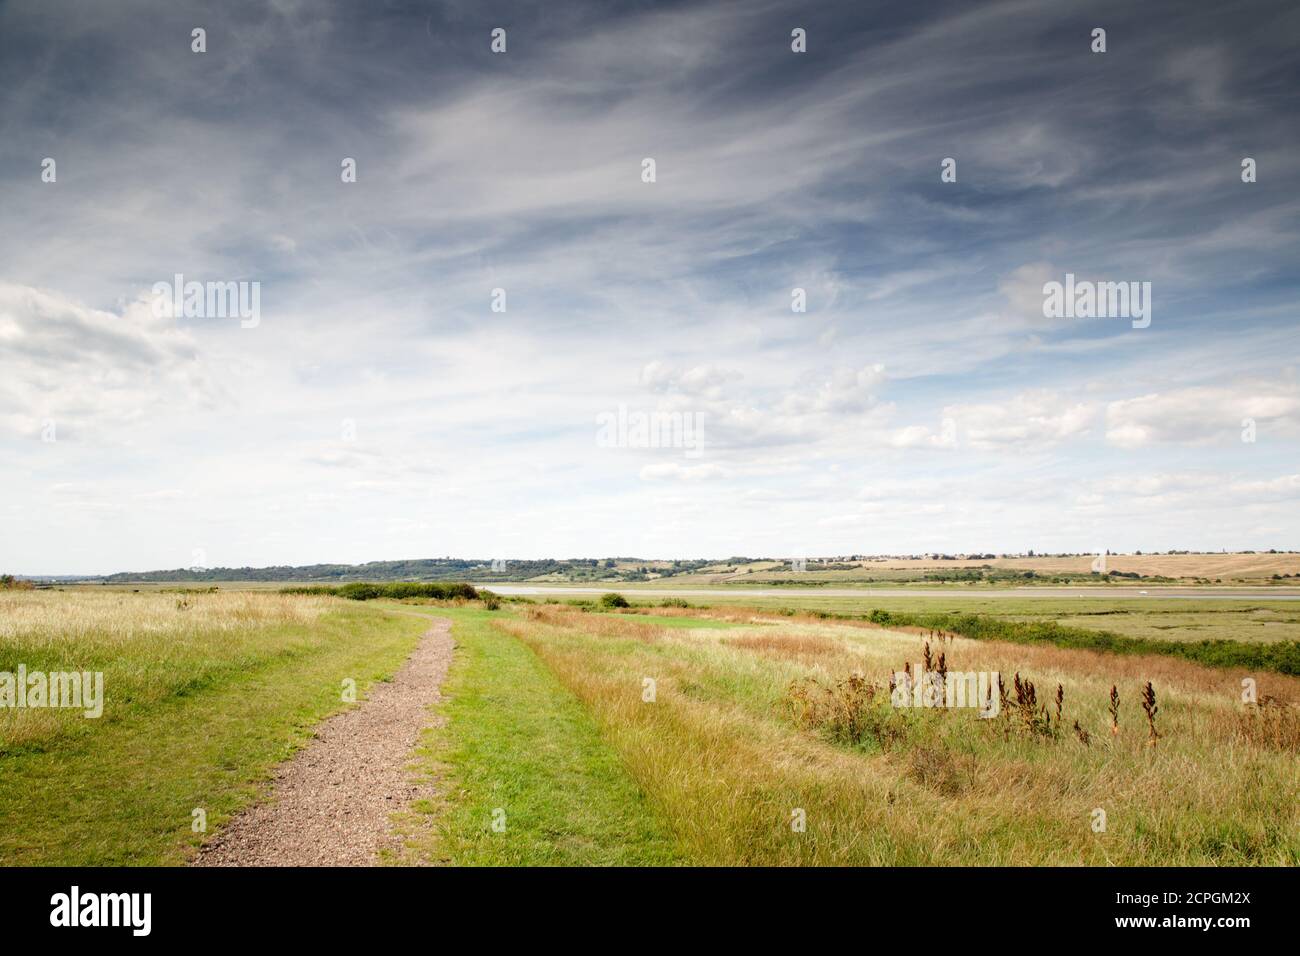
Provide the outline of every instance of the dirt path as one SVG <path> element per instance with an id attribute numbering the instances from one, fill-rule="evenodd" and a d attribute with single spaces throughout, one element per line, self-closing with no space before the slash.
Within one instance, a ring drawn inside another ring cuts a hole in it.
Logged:
<path id="1" fill-rule="evenodd" d="M 203 847 L 191 864 L 198 866 L 316 866 L 373 864 L 381 849 L 400 850 L 401 840 L 394 834 L 390 814 L 407 808 L 422 790 L 411 784 L 408 766 L 421 730 L 433 721 L 426 708 L 441 698 L 440 689 L 451 659 L 453 646 L 449 621 L 436 619 L 391 682 L 375 682 L 366 701 L 321 723 L 312 742 L 277 769 L 272 796 L 238 815 Z"/>

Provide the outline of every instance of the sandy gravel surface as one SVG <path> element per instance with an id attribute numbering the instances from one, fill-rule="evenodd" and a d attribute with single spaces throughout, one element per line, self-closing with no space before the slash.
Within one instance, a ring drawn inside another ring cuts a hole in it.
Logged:
<path id="1" fill-rule="evenodd" d="M 327 720 L 318 727 L 313 741 L 277 769 L 271 797 L 236 816 L 195 856 L 193 866 L 290 866 L 369 865 L 383 848 L 398 850 L 402 843 L 393 830 L 390 814 L 407 808 L 413 799 L 427 794 L 411 784 L 408 767 L 421 730 L 434 721 L 428 705 L 441 699 L 440 688 L 451 660 L 453 644 L 449 621 L 437 620 L 390 683 L 373 683 L 366 701 Z"/>

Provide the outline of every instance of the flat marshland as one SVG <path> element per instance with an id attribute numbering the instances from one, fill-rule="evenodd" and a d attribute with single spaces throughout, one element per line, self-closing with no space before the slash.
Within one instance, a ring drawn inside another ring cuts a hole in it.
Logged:
<path id="1" fill-rule="evenodd" d="M 1094 571 L 1095 554 L 982 557 L 943 556 L 880 558 L 857 557 L 807 560 L 804 570 L 795 573 L 789 560 L 735 558 L 724 561 L 684 567 L 675 562 L 620 559 L 612 570 L 649 586 L 707 584 L 717 585 L 808 584 L 845 585 L 870 583 L 880 585 L 958 583 L 979 588 L 1049 585 L 1086 585 L 1108 590 L 1166 584 L 1287 587 L 1300 583 L 1300 552 L 1264 552 L 1143 554 L 1106 555 L 1104 574 Z M 537 582 L 566 580 L 564 573 L 534 577 Z"/>
<path id="2" fill-rule="evenodd" d="M 193 809 L 205 808 L 210 831 L 264 791 L 267 777 L 340 702 L 340 680 L 354 678 L 360 691 L 396 671 L 433 615 L 451 619 L 456 646 L 437 725 L 427 731 L 410 770 L 414 782 L 433 781 L 436 795 L 393 821 L 409 851 L 391 862 L 518 865 L 828 864 L 833 865 L 1209 864 L 1294 865 L 1300 855 L 1300 678 L 1274 667 L 1209 666 L 1176 656 L 995 639 L 993 625 L 1049 612 L 1005 605 L 977 640 L 920 626 L 817 617 L 828 611 L 865 618 L 875 607 L 791 595 L 803 608 L 718 603 L 702 609 L 679 600 L 614 610 L 589 602 L 367 600 L 257 592 L 70 591 L 0 592 L 0 670 L 104 671 L 105 715 L 94 721 L 70 711 L 0 711 L 0 863 L 181 863 L 204 836 L 191 830 Z M 1290 629 L 1289 610 L 1197 602 L 1106 610 L 1097 603 L 1064 602 L 1054 613 L 1119 621 L 1112 630 L 1144 640 L 1199 641 L 1209 631 L 1235 648 L 1279 647 L 1282 670 L 1291 668 L 1283 643 L 1262 632 Z M 1000 673 L 1006 685 L 997 716 L 984 718 L 976 707 L 896 707 L 889 676 L 922 665 L 928 642 L 932 669 Z M 888 605 L 897 618 L 950 611 L 940 597 L 919 605 Z M 1256 703 L 1243 703 L 1243 681 L 1252 681 Z"/>
<path id="3" fill-rule="evenodd" d="M 442 774 L 457 798 L 433 808 L 429 845 L 448 862 L 551 862 L 554 854 L 542 840 L 532 855 L 509 828 L 496 833 L 488 824 L 497 810 L 525 830 L 540 820 L 548 833 L 601 830 L 601 804 L 549 819 L 549 770 L 577 753 L 559 730 L 533 737 L 511 717 L 537 706 L 535 686 L 560 684 L 588 718 L 574 736 L 589 739 L 592 727 L 635 785 L 636 796 L 618 805 L 622 814 L 641 806 L 651 847 L 670 835 L 677 860 L 710 864 L 1002 865 L 1295 864 L 1300 845 L 1296 702 L 1300 681 L 1290 676 L 1209 668 L 1177 659 L 953 638 L 931 642 L 949 671 L 994 671 L 1032 681 L 1046 714 L 1018 706 L 1013 688 L 998 718 L 982 719 L 975 709 L 894 708 L 888 692 L 888 674 L 922 661 L 924 640 L 919 635 L 856 624 L 798 620 L 741 610 L 684 611 L 672 622 L 557 605 L 525 605 L 512 612 L 466 618 L 457 627 L 464 652 L 455 667 L 448 726 L 431 739 L 427 770 Z M 491 660 L 505 654 L 527 660 L 528 671 L 482 695 Z M 496 724 L 515 730 L 505 751 L 493 740 L 476 739 L 487 709 Z M 1155 743 L 1141 697 L 1148 680 L 1155 691 Z M 1262 708 L 1241 703 L 1244 677 L 1254 679 Z M 566 856 L 565 863 L 598 859 L 593 848 Z M 1118 691 L 1118 732 L 1112 732 L 1111 687 Z M 563 800 L 571 801 L 582 780 L 568 779 Z M 537 770 L 521 773 L 518 761 L 525 756 Z"/>
<path id="4" fill-rule="evenodd" d="M 1077 629 L 1110 632 L 1124 637 L 1186 642 L 1221 639 L 1252 644 L 1300 641 L 1300 601 L 1253 601 L 1249 599 L 1199 599 L 1140 597 L 1121 592 L 1105 596 L 1054 597 L 921 595 L 904 597 L 852 597 L 820 596 L 813 589 L 769 598 L 728 592 L 705 598 L 690 598 L 717 608 L 734 607 L 854 616 L 879 610 L 901 615 L 950 616 L 975 615 L 993 621 L 1054 624 Z M 637 598 L 636 591 L 627 590 L 628 598 Z"/>

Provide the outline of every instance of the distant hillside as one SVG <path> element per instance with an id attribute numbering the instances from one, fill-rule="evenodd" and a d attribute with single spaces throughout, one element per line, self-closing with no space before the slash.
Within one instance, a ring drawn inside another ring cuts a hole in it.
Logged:
<path id="1" fill-rule="evenodd" d="M 119 573 L 101 577 L 69 578 L 37 577 L 32 580 L 50 583 L 78 580 L 117 584 L 140 583 L 291 582 L 337 584 L 350 582 L 443 581 L 615 584 L 671 580 L 674 585 L 773 585 L 822 586 L 834 584 L 952 584 L 998 586 L 1101 584 L 1240 584 L 1293 586 L 1300 583 L 1300 553 L 1273 550 L 1229 553 L 1192 553 L 1181 551 L 1106 555 L 1100 568 L 1095 555 L 993 554 L 810 557 L 798 560 L 735 556 L 724 559 L 657 560 L 626 557 L 493 561 L 489 559 L 439 558 L 298 566 L 189 568 Z"/>
<path id="2" fill-rule="evenodd" d="M 642 562 L 630 558 L 507 561 L 503 569 L 495 570 L 491 560 L 444 558 L 370 562 L 358 565 L 326 564 L 290 566 L 188 569 L 183 568 L 142 572 L 126 572 L 86 579 L 111 583 L 258 581 L 276 582 L 421 581 L 455 580 L 496 581 L 522 581 L 543 578 L 571 581 L 625 581 L 648 580 L 654 574 L 661 576 L 694 571 L 707 565 L 706 561 Z"/>

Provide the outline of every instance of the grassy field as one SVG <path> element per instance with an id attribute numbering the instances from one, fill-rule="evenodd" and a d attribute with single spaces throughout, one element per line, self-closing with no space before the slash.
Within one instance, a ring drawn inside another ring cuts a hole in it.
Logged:
<path id="1" fill-rule="evenodd" d="M 192 809 L 205 808 L 211 829 L 260 793 L 271 768 L 303 742 L 316 722 L 340 707 L 339 681 L 352 676 L 360 688 L 395 671 L 434 615 L 451 618 L 456 646 L 439 725 L 427 732 L 410 773 L 435 783 L 438 796 L 393 821 L 408 846 L 389 862 L 455 865 L 642 865 L 1295 864 L 1300 856 L 1299 678 L 1266 671 L 1203 666 L 1173 657 L 957 637 L 930 643 L 949 671 L 1000 672 L 1009 686 L 997 716 L 985 720 L 972 708 L 897 708 L 889 693 L 889 675 L 922 659 L 925 638 L 912 629 L 793 613 L 790 599 L 749 607 L 724 594 L 709 608 L 649 605 L 613 612 L 558 603 L 374 601 L 257 592 L 196 594 L 104 590 L 0 593 L 0 670 L 103 670 L 107 704 L 98 721 L 64 711 L 0 711 L 0 863 L 181 863 L 199 838 L 190 829 Z M 1251 647 L 1275 640 L 1263 631 L 1296 623 L 1258 617 L 1288 610 L 1221 603 L 1219 602 L 991 601 L 977 609 L 989 621 L 1102 619 L 1108 629 L 1174 642 L 1213 633 Z M 885 606 L 900 614 L 948 610 L 941 597 L 857 601 L 806 597 L 807 609 L 860 615 Z M 1155 741 L 1140 696 L 1149 680 L 1156 696 Z M 1035 684 L 1035 704 L 1009 687 L 1014 673 Z M 1265 706 L 1242 704 L 1242 679 L 1252 679 Z M 1118 694 L 1118 731 L 1112 733 L 1111 686 Z"/>
<path id="2" fill-rule="evenodd" d="M 1028 720 L 1013 698 L 997 717 L 986 721 L 970 709 L 899 709 L 888 702 L 888 673 L 922 657 L 921 638 L 860 623 L 806 621 L 742 609 L 654 613 L 596 613 L 562 605 L 519 605 L 493 614 L 453 611 L 459 656 L 445 727 L 431 732 L 424 771 L 449 782 L 440 804 L 428 806 L 418 847 L 425 858 L 451 864 L 649 861 L 733 865 L 1296 864 L 1300 848 L 1294 712 L 1241 705 L 1241 678 L 1252 675 L 1262 696 L 1300 699 L 1300 679 L 1204 667 L 1162 657 L 1134 657 L 955 638 L 941 644 L 951 670 L 994 670 L 1032 680 L 1049 715 Z M 1157 694 L 1155 745 L 1139 697 L 1148 679 Z M 1119 734 L 1110 733 L 1109 693 L 1113 684 L 1119 692 Z M 877 689 L 846 695 L 844 688 L 855 673 Z M 846 733 L 839 714 L 854 711 L 861 733 Z M 494 809 L 505 812 L 505 830 L 490 826 Z M 1054 711 L 1057 684 L 1064 695 L 1059 720 Z"/>
<path id="3" fill-rule="evenodd" d="M 913 614 L 975 614 L 999 620 L 1048 622 L 1134 637 L 1183 641 L 1213 639 L 1263 642 L 1300 640 L 1300 602 L 1233 600 L 1162 599 L 1158 597 L 1129 597 L 1124 595 L 1051 598 L 988 597 L 923 594 L 902 597 L 884 596 L 842 597 L 818 595 L 815 591 L 797 592 L 770 597 L 713 589 L 708 597 L 690 598 L 690 603 L 722 607 L 733 606 L 827 612 L 848 615 L 865 615 L 876 609 Z M 652 598 L 639 599 L 634 589 L 623 590 L 633 602 L 655 604 Z"/>
<path id="4" fill-rule="evenodd" d="M 1028 730 L 1012 705 L 991 721 L 970 710 L 909 710 L 890 707 L 884 685 L 889 672 L 921 657 L 918 637 L 864 626 L 735 620 L 727 629 L 669 629 L 626 615 L 598 615 L 556 606 L 533 606 L 495 626 L 545 664 L 546 682 L 558 680 L 585 708 L 641 793 L 635 802 L 653 813 L 687 862 L 718 864 L 1295 864 L 1300 847 L 1295 739 L 1274 746 L 1239 704 L 1241 675 L 1161 658 L 1134 658 L 956 639 L 943 645 L 950 669 L 1019 672 L 1035 682 L 1044 701 L 1063 688 L 1062 720 L 1048 731 Z M 811 678 L 830 689 L 857 672 L 881 688 L 860 717 L 872 730 L 855 739 L 838 736 L 833 722 L 810 725 L 792 717 L 790 687 Z M 1153 747 L 1138 697 L 1147 679 L 1157 687 L 1159 739 Z M 1295 700 L 1300 684 L 1295 678 L 1258 675 L 1260 692 Z M 531 683 L 521 677 L 498 689 L 497 708 L 533 699 Z M 1120 692 L 1120 733 L 1109 733 L 1108 692 L 1113 684 Z M 487 800 L 471 785 L 472 825 L 483 831 Z M 453 714 L 446 732 L 452 741 L 479 722 Z M 485 764 L 461 749 L 458 780 Z M 516 861 L 542 862 L 521 842 Z M 657 684 L 654 702 L 642 699 L 646 677 Z M 1076 719 L 1091 740 L 1086 746 L 1072 728 Z M 1094 830 L 1098 809 L 1105 813 L 1105 832 Z M 478 633 L 465 641 L 503 640 Z M 802 832 L 791 826 L 797 815 L 807 823 Z"/>
<path id="5" fill-rule="evenodd" d="M 1300 553 L 1251 553 L 1107 555 L 1105 569 L 1117 575 L 1108 581 L 1092 571 L 1095 555 L 967 558 L 872 558 L 856 560 L 808 559 L 804 571 L 793 572 L 790 559 L 764 560 L 738 559 L 713 563 L 682 573 L 669 562 L 619 561 L 614 570 L 622 573 L 642 571 L 656 582 L 684 586 L 699 584 L 735 585 L 786 584 L 795 586 L 817 583 L 842 586 L 869 582 L 883 585 L 966 580 L 973 586 L 990 586 L 1060 584 L 1091 584 L 1100 587 L 1140 587 L 1150 583 L 1274 586 L 1300 586 Z M 564 581 L 563 575 L 552 575 L 535 580 Z"/>
<path id="6" fill-rule="evenodd" d="M 336 600 L 247 593 L 188 595 L 0 591 L 0 671 L 103 671 L 105 704 L 101 718 L 88 720 L 77 710 L 0 708 L 0 864 L 59 865 L 173 864 L 183 861 L 200 838 L 192 831 L 193 809 L 204 809 L 210 830 L 256 796 L 274 764 L 289 756 L 323 717 L 342 707 L 341 681 L 352 678 L 361 694 L 372 681 L 390 676 L 415 646 L 426 622 Z"/>

